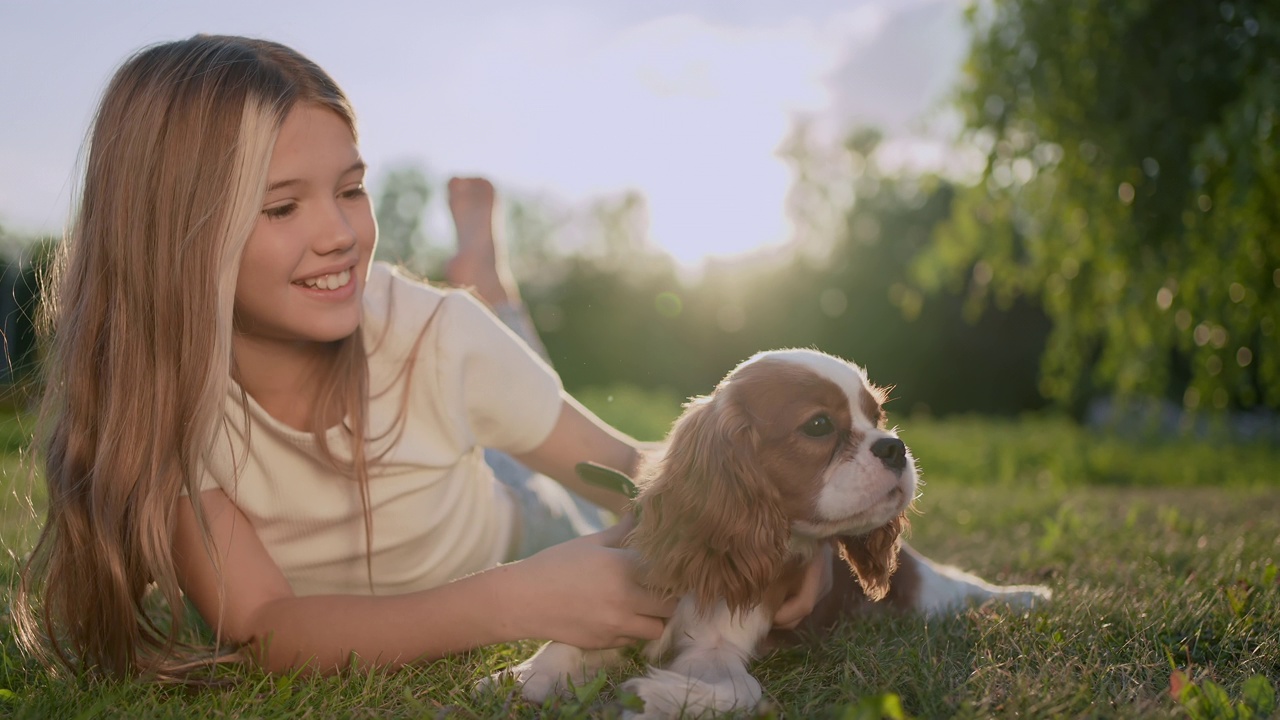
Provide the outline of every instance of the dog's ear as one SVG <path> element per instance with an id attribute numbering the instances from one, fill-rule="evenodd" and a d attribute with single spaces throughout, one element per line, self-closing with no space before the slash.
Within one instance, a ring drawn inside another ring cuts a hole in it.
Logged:
<path id="1" fill-rule="evenodd" d="M 765 589 L 779 577 L 787 551 L 789 530 L 778 492 L 754 461 L 758 438 L 743 413 L 721 391 L 719 395 L 691 403 L 673 428 L 666 453 L 641 485 L 638 522 L 628 541 L 642 555 L 641 582 L 675 597 L 693 593 L 700 609 L 708 609 L 722 599 L 734 613 L 759 604 Z"/>
<path id="2" fill-rule="evenodd" d="M 873 601 L 879 601 L 889 592 L 890 578 L 897 568 L 900 535 L 908 528 L 909 520 L 904 512 L 881 527 L 861 536 L 841 536 L 837 538 L 841 556 L 848 564 L 856 576 L 865 594 Z"/>

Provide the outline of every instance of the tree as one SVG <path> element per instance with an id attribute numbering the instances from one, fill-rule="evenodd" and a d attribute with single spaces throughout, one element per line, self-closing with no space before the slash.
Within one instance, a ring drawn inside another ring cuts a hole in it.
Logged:
<path id="1" fill-rule="evenodd" d="M 964 313 L 964 285 L 924 296 L 909 285 L 908 270 L 937 227 L 950 216 L 956 185 L 936 175 L 897 168 L 885 160 L 881 132 L 868 128 L 853 129 L 842 144 L 832 146 L 812 141 L 801 125 L 784 146 L 796 179 L 791 192 L 791 212 L 801 250 L 799 258 L 770 283 L 774 298 L 787 296 L 787 316 L 770 334 L 785 344 L 812 344 L 861 363 L 878 383 L 895 385 L 893 412 L 909 411 L 1018 413 L 1045 405 L 1036 387 L 1036 361 L 1042 352 L 1049 325 L 1036 301 L 1024 298 L 980 316 Z M 757 316 L 768 309 L 755 307 L 749 314 Z"/>
<path id="2" fill-rule="evenodd" d="M 1069 403 L 1096 391 L 1181 397 L 1185 407 L 1280 406 L 1280 173 L 1280 8 L 1273 2 L 1182 2 L 1178 0 L 994 0 L 971 7 L 968 18 L 973 38 L 959 99 L 966 118 L 965 140 L 986 155 L 981 181 L 958 195 L 951 216 L 913 266 L 915 282 L 928 290 L 969 284 L 974 305 L 1006 306 L 1017 296 L 1038 297 L 1054 323 L 1040 372 L 1043 393 Z"/>
<path id="3" fill-rule="evenodd" d="M 381 182 L 383 187 L 376 201 L 376 213 L 379 229 L 379 241 L 376 259 L 403 266 L 420 275 L 426 275 L 442 262 L 441 252 L 430 244 L 424 226 L 425 213 L 432 194 L 431 185 L 422 169 L 411 164 L 388 172 Z"/>
<path id="4" fill-rule="evenodd" d="M 11 235 L 0 226 L 0 386 L 4 386 L 6 397 L 14 386 L 25 386 L 37 375 L 39 357 L 38 312 L 42 279 L 51 266 L 57 243 L 55 238 Z"/>

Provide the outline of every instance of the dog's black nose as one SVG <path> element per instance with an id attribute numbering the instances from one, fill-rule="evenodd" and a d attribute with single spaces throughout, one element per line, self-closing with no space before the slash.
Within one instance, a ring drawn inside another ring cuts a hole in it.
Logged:
<path id="1" fill-rule="evenodd" d="M 887 437 L 874 442 L 870 448 L 873 455 L 881 459 L 884 465 L 891 470 L 900 471 L 906 467 L 906 450 L 905 445 L 899 438 Z"/>

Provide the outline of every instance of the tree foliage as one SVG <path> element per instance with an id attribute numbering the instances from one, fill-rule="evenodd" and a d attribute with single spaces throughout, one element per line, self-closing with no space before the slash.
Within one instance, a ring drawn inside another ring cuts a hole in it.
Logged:
<path id="1" fill-rule="evenodd" d="M 376 215 L 379 228 L 379 240 L 376 259 L 403 266 L 418 274 L 425 274 L 432 265 L 440 262 L 439 252 L 435 251 L 427 236 L 425 224 L 425 212 L 434 193 L 432 186 L 422 168 L 411 165 L 391 169 L 381 180 L 382 189 L 377 198 Z"/>
<path id="2" fill-rule="evenodd" d="M 969 10 L 972 42 L 959 102 L 966 117 L 966 140 L 987 156 L 981 182 L 959 194 L 950 217 L 913 267 L 916 283 L 928 289 L 969 287 L 971 304 L 1006 306 L 1016 296 L 1038 296 L 1054 325 L 1042 363 L 1041 390 L 1065 402 L 1102 390 L 1122 394 L 1171 394 L 1191 409 L 1280 405 L 1280 164 L 1280 7 L 1271 1 L 1185 2 L 1178 0 L 993 0 Z"/>
<path id="3" fill-rule="evenodd" d="M 40 280 L 47 270 L 52 259 L 56 240 L 50 237 L 33 237 L 11 234 L 0 225 L 0 397 L 9 398 L 11 394 L 3 389 L 22 384 L 33 378 L 38 367 L 39 353 L 37 330 L 37 306 L 39 302 Z"/>
<path id="4" fill-rule="evenodd" d="M 665 388 L 681 397 L 707 393 L 731 367 L 759 350 L 782 347 L 817 347 L 863 364 L 877 383 L 895 386 L 893 412 L 1020 412 L 1044 405 L 1036 387 L 1036 364 L 1048 332 L 1048 321 L 1033 302 L 1020 301 L 966 322 L 961 293 L 943 292 L 926 298 L 910 288 L 907 273 L 912 259 L 949 213 L 955 189 L 942 179 L 891 174 L 877 161 L 878 134 L 856 131 L 846 143 L 828 146 L 798 133 L 787 142 L 786 155 L 798 179 L 791 207 L 805 245 L 710 266 L 697 279 L 684 278 L 667 257 L 647 255 L 633 220 L 607 227 L 619 213 L 597 212 L 598 234 L 620 233 L 630 239 L 597 242 L 601 251 L 562 258 L 562 273 L 546 267 L 521 278 L 525 296 L 555 364 L 570 390 L 618 383 Z"/>

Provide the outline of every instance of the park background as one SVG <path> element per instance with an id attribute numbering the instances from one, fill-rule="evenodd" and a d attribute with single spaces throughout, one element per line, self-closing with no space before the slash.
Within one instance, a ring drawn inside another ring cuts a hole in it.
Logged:
<path id="1" fill-rule="evenodd" d="M 994 631 L 989 615 L 970 615 L 936 656 L 885 669 L 860 655 L 828 694 L 780 690 L 780 707 L 847 708 L 891 692 L 913 714 L 1141 714 L 1239 712 L 1280 679 L 1280 616 L 1275 558 L 1280 545 L 1280 341 L 1280 12 L 1266 2 L 1003 0 L 971 4 L 918 0 L 900 3 L 656 4 L 399 6 L 342 23 L 342 7 L 284 4 L 261 13 L 139 5 L 106 18 L 67 3 L 5 5 L 0 11 L 6 97 L 26 99 L 0 111 L 4 160 L 0 212 L 5 268 L 0 304 L 10 366 L 4 369 L 13 416 L 8 474 L 16 479 L 30 425 L 21 411 L 38 387 L 38 353 L 32 326 L 39 272 L 73 196 L 75 151 L 108 71 L 139 45 L 205 30 L 265 35 L 292 44 L 329 69 L 354 97 L 381 231 L 380 256 L 436 279 L 452 245 L 443 211 L 443 184 L 451 173 L 486 173 L 500 187 L 504 233 L 527 304 L 566 387 L 611 422 L 639 436 L 659 438 L 685 398 L 708 392 L 732 366 L 761 348 L 811 346 L 859 361 L 878 384 L 893 386 L 889 413 L 915 451 L 927 480 L 914 542 L 938 555 L 1010 582 L 1049 582 L 1060 604 L 1023 629 Z M 85 698 L 51 688 L 7 653 L 5 685 L 29 713 Z M 5 540 L 16 563 L 40 504 L 12 478 Z M 23 50 L 69 33 L 83 55 Z M 886 644 L 918 639 L 919 626 L 872 628 Z M 90 77 L 70 63 L 97 63 Z"/>

